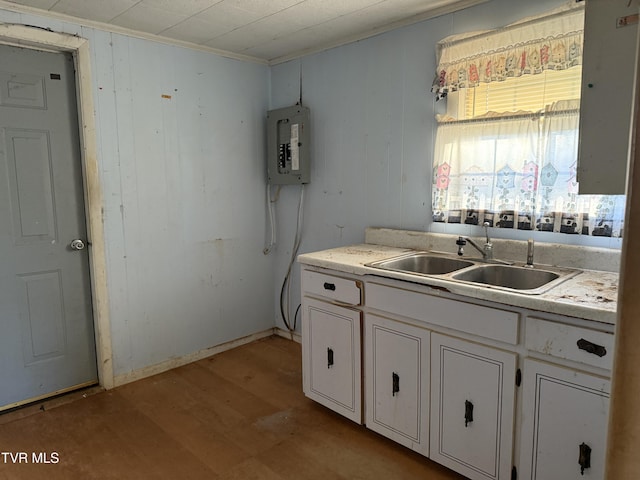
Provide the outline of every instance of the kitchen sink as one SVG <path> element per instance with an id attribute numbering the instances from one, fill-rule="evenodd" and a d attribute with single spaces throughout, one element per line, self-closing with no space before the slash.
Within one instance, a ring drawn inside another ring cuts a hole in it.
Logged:
<path id="1" fill-rule="evenodd" d="M 374 267 L 382 269 L 408 273 L 428 275 L 441 275 L 456 271 L 474 265 L 474 263 L 470 261 L 431 254 L 424 252 L 419 253 L 413 253 L 405 256 L 392 258 L 392 259 L 375 262 L 368 265 Z"/>
<path id="2" fill-rule="evenodd" d="M 424 252 L 415 252 L 408 254 L 366 264 L 366 266 L 393 272 L 431 277 L 458 283 L 463 283 L 532 295 L 543 293 L 567 279 L 576 275 L 581 271 L 573 269 L 548 266 L 530 266 L 496 263 L 483 263 L 478 259 L 470 260 L 458 258 L 444 254 Z"/>
<path id="3" fill-rule="evenodd" d="M 534 267 L 492 264 L 484 264 L 456 273 L 450 277 L 454 280 L 476 283 L 531 294 L 540 293 L 577 274 L 580 271 L 569 269 L 550 269 Z"/>

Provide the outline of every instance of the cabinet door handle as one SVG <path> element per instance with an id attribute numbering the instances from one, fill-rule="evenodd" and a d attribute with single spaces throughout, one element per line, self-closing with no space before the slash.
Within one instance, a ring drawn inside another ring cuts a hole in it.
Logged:
<path id="1" fill-rule="evenodd" d="M 331 368 L 334 364 L 334 353 L 332 349 L 331 348 L 327 348 L 327 360 L 328 368 Z"/>
<path id="2" fill-rule="evenodd" d="M 465 400 L 465 417 L 464 415 L 465 423 L 465 427 L 467 427 L 469 423 L 473 422 L 473 411 L 474 407 L 473 403 L 467 400 Z"/>
<path id="3" fill-rule="evenodd" d="M 591 448 L 583 442 L 579 447 L 579 464 L 581 468 L 581 475 L 584 475 L 584 470 L 591 467 L 590 466 Z"/>
<path id="4" fill-rule="evenodd" d="M 579 339 L 577 343 L 578 348 L 587 352 L 601 357 L 605 356 L 607 352 L 605 347 L 596 344 L 584 339 Z"/>
<path id="5" fill-rule="evenodd" d="M 393 372 L 392 377 L 392 396 L 395 396 L 399 391 L 399 376 L 397 373 Z"/>
<path id="6" fill-rule="evenodd" d="M 324 282 L 324 284 L 323 286 L 325 290 L 335 291 L 336 290 L 336 286 L 334 283 Z"/>

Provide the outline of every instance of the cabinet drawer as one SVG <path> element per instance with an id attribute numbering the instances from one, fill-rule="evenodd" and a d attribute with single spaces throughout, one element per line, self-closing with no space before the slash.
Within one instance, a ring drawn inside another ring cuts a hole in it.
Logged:
<path id="1" fill-rule="evenodd" d="M 500 341 L 514 345 L 518 343 L 518 313 L 468 303 L 389 286 L 373 284 L 367 284 L 367 305 L 376 309 L 390 312 L 433 324 Z"/>
<path id="2" fill-rule="evenodd" d="M 362 305 L 362 282 L 351 279 L 347 279 L 326 274 L 307 270 L 302 270 L 302 287 L 303 291 L 314 295 L 321 296 L 340 303 L 350 305 Z"/>
<path id="3" fill-rule="evenodd" d="M 526 321 L 525 345 L 527 349 L 549 355 L 611 370 L 613 360 L 614 338 L 613 334 L 583 328 L 549 321 L 529 316 Z"/>

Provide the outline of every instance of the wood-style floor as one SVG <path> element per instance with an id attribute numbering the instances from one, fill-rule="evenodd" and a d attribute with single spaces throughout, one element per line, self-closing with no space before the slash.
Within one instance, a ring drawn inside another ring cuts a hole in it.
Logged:
<path id="1" fill-rule="evenodd" d="M 301 385 L 301 353 L 299 344 L 277 337 L 271 337 L 113 390 L 90 395 L 50 408 L 52 402 L 44 402 L 45 410 L 13 412 L 0 416 L 0 479 L 56 480 L 93 479 L 223 479 L 227 480 L 338 479 L 400 479 L 445 480 L 463 478 L 417 454 L 349 421 L 303 396 Z M 46 453 L 49 460 L 59 458 L 58 464 L 32 464 L 32 453 Z M 8 453 L 27 452 L 29 463 L 12 464 Z"/>

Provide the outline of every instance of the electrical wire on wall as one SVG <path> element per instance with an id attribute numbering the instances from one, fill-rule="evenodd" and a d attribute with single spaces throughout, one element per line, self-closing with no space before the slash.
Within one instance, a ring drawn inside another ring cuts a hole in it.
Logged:
<path id="1" fill-rule="evenodd" d="M 275 198 L 272 199 L 271 194 L 271 184 L 267 182 L 267 203 L 269 215 L 269 224 L 271 235 L 270 241 L 267 245 L 263 250 L 263 254 L 265 255 L 269 254 L 276 244 L 276 234 L 277 230 L 276 221 L 276 217 L 274 208 L 274 204 L 278 201 L 281 189 L 281 185 L 279 185 L 276 191 Z"/>
<path id="2" fill-rule="evenodd" d="M 281 185 L 300 185 L 300 195 L 298 206 L 296 229 L 291 254 L 280 292 L 280 311 L 283 321 L 293 340 L 297 324 L 297 316 L 302 304 L 299 304 L 292 316 L 291 311 L 291 284 L 292 270 L 301 244 L 303 227 L 305 184 L 310 181 L 309 152 L 309 109 L 302 105 L 302 63 L 300 63 L 299 99 L 295 106 L 278 109 L 269 111 L 267 115 L 267 165 L 268 183 L 279 185 L 274 199 L 269 185 L 267 189 L 267 197 L 271 230 L 271 239 L 268 245 L 264 248 L 263 253 L 268 254 L 276 244 L 276 222 L 274 208 L 274 204 L 278 201 Z"/>
<path id="3" fill-rule="evenodd" d="M 280 294 L 280 310 L 283 321 L 292 338 L 297 326 L 297 316 L 302 304 L 298 305 L 291 320 L 290 297 L 291 299 L 291 276 L 293 267 L 301 244 L 304 219 L 304 184 L 302 184 L 300 190 L 300 196 L 299 200 L 295 235 L 291 254 L 281 289 Z M 278 186 L 274 199 L 271 196 L 271 189 L 269 183 L 267 186 L 267 200 L 268 204 L 271 233 L 271 238 L 268 245 L 263 250 L 263 254 L 267 255 L 276 246 L 276 232 L 277 230 L 275 213 L 273 205 L 278 201 L 282 186 Z"/>
<path id="4" fill-rule="evenodd" d="M 291 318 L 290 303 L 291 273 L 302 240 L 302 236 L 304 217 L 304 195 L 305 185 L 301 184 L 295 235 L 290 259 L 281 289 L 280 296 L 280 310 L 283 321 L 290 333 L 293 341 L 293 335 L 296 329 L 297 323 L 297 315 L 301 305 L 300 303 Z"/>

